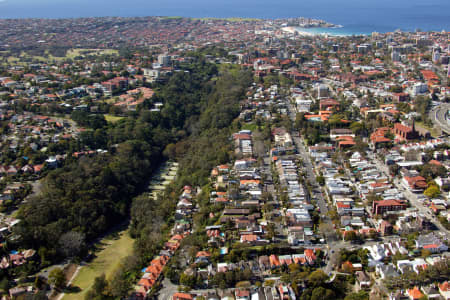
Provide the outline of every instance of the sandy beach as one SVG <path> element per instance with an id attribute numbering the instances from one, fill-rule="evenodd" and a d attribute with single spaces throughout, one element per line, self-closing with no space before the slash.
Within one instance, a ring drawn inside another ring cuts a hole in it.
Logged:
<path id="1" fill-rule="evenodd" d="M 317 34 L 315 34 L 310 32 L 302 31 L 295 27 L 289 26 L 281 28 L 282 30 L 293 34 L 297 33 L 298 35 L 305 36 L 313 36 Z"/>

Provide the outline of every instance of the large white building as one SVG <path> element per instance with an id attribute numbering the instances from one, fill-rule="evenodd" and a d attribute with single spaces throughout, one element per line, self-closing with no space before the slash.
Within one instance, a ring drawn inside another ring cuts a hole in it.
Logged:
<path id="1" fill-rule="evenodd" d="M 296 103 L 297 111 L 300 112 L 308 112 L 310 111 L 311 103 L 312 105 L 312 100 L 298 99 L 296 99 Z"/>
<path id="2" fill-rule="evenodd" d="M 424 83 L 417 83 L 412 86 L 411 91 L 412 95 L 415 96 L 428 92 L 428 86 Z"/>
<path id="3" fill-rule="evenodd" d="M 391 54 L 391 58 L 393 62 L 398 62 L 402 59 L 400 59 L 400 55 L 399 52 L 395 51 L 394 50 Z"/>
<path id="4" fill-rule="evenodd" d="M 159 78 L 160 74 L 160 71 L 156 69 L 144 68 L 142 68 L 144 77 L 146 77 L 150 82 L 154 82 L 155 81 Z"/>
<path id="5" fill-rule="evenodd" d="M 159 55 L 158 56 L 158 63 L 162 66 L 169 66 L 171 61 L 171 57 L 169 55 L 165 54 L 161 54 Z"/>

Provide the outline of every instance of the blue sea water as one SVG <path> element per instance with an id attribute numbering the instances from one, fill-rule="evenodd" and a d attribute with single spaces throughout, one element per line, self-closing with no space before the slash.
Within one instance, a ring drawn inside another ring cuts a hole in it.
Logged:
<path id="1" fill-rule="evenodd" d="M 387 32 L 399 29 L 406 31 L 413 31 L 417 29 L 428 30 L 450 30 L 450 0 L 286 0 L 0 0 L 0 18 L 67 18 L 105 16 L 172 16 L 195 17 L 231 17 L 264 18 L 308 17 L 322 19 L 345 27 L 333 30 L 339 34 L 361 34 L 375 32 Z"/>

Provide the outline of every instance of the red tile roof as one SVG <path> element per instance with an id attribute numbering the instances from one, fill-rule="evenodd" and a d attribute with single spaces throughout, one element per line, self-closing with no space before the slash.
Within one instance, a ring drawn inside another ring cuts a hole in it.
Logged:
<path id="1" fill-rule="evenodd" d="M 192 300 L 194 299 L 192 295 L 187 293 L 183 293 L 177 292 L 179 293 L 175 293 L 172 297 L 172 300 Z"/>
<path id="2" fill-rule="evenodd" d="M 420 291 L 418 288 L 419 287 L 414 287 L 413 289 L 409 289 L 408 291 L 408 295 L 413 299 L 419 299 L 424 296 Z"/>
<path id="3" fill-rule="evenodd" d="M 378 207 L 379 206 L 393 206 L 404 205 L 404 204 L 396 200 L 389 199 L 387 200 L 375 201 Z"/>

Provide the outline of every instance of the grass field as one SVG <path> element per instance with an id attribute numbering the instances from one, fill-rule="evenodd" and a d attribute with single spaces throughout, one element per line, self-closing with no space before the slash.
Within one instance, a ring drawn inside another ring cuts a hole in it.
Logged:
<path id="1" fill-rule="evenodd" d="M 245 123 L 246 124 L 242 125 L 242 128 L 240 129 L 245 130 L 252 130 L 250 131 L 254 132 L 258 130 L 258 125 L 257 125 L 253 123 Z M 261 127 L 260 125 L 260 130 L 262 131 L 265 127 L 263 124 Z"/>
<path id="2" fill-rule="evenodd" d="M 242 127 L 241 129 L 244 130 L 251 130 L 252 132 L 257 130 L 258 128 L 258 126 L 256 124 L 252 123 L 245 123 Z"/>
<path id="3" fill-rule="evenodd" d="M 415 125 L 423 128 L 429 131 L 430 131 L 430 133 L 433 137 L 437 137 L 441 135 L 441 134 L 438 129 L 434 128 L 436 127 L 431 127 L 427 126 L 422 122 L 415 122 Z"/>
<path id="4" fill-rule="evenodd" d="M 204 18 L 193 18 L 191 19 L 197 20 L 201 20 L 205 21 L 212 20 L 224 20 L 230 22 L 244 22 L 255 21 L 259 21 L 262 19 L 252 18 L 241 18 L 235 17 L 225 18 L 221 18 L 208 17 Z"/>
<path id="5" fill-rule="evenodd" d="M 17 57 L 10 56 L 7 58 L 7 62 L 10 63 L 14 63 L 19 61 L 20 59 Z"/>
<path id="6" fill-rule="evenodd" d="M 113 104 L 117 102 L 118 101 L 118 97 L 112 97 L 114 98 L 110 98 L 103 101 L 107 103 L 109 104 Z"/>
<path id="7" fill-rule="evenodd" d="M 73 59 L 78 56 L 93 55 L 97 56 L 104 55 L 118 55 L 118 50 L 110 49 L 71 49 L 66 52 L 66 56 L 62 57 L 57 57 L 53 56 L 46 51 L 46 57 L 42 56 L 32 56 L 24 51 L 21 53 L 19 57 L 13 56 L 8 56 L 7 61 L 9 64 L 26 65 L 26 63 L 20 60 L 25 60 L 28 62 L 57 62 L 62 61 L 66 59 Z M 3 54 L 8 54 L 8 51 L 4 51 Z"/>
<path id="8" fill-rule="evenodd" d="M 118 55 L 118 51 L 113 49 L 69 49 L 66 54 L 66 58 L 70 58 L 72 59 L 78 56 L 87 55 L 94 55 L 98 56 L 103 55 Z"/>
<path id="9" fill-rule="evenodd" d="M 99 248 L 94 259 L 90 263 L 83 267 L 81 269 L 72 283 L 72 288 L 78 290 L 79 287 L 79 292 L 65 294 L 62 300 L 73 300 L 84 299 L 85 294 L 89 290 L 93 283 L 95 278 L 105 273 L 106 278 L 110 278 L 119 265 L 122 259 L 132 254 L 133 244 L 132 246 L 133 240 L 129 235 L 127 230 L 118 233 L 114 236 L 110 236 L 100 241 L 97 246 Z"/>
<path id="10" fill-rule="evenodd" d="M 197 20 L 207 21 L 210 20 L 224 20 L 229 22 L 233 22 L 252 21 L 259 21 L 262 19 L 252 18 L 241 18 L 237 17 L 223 18 L 209 17 L 205 17 L 203 18 L 190 18 L 188 19 Z M 178 16 L 164 16 L 166 17 L 161 17 L 161 19 L 181 19 L 184 17 Z"/>
<path id="11" fill-rule="evenodd" d="M 114 123 L 124 118 L 124 117 L 109 115 L 110 114 L 105 114 L 104 116 L 106 121 L 112 123 Z"/>

